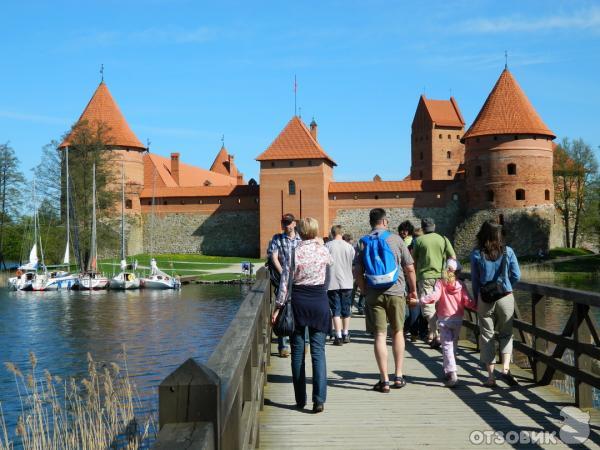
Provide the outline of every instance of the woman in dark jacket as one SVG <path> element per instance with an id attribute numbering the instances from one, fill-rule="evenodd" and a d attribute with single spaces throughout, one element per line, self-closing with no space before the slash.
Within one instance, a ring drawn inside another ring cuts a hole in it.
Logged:
<path id="1" fill-rule="evenodd" d="M 292 261 L 293 273 L 286 269 L 282 274 L 279 291 L 276 301 L 276 308 L 272 316 L 272 323 L 275 323 L 280 310 L 288 299 L 288 277 L 293 276 L 291 299 L 295 322 L 295 330 L 290 339 L 293 383 L 297 408 L 302 409 L 306 406 L 305 346 L 308 335 L 313 371 L 313 388 L 312 397 L 314 414 L 322 412 L 326 401 L 327 379 L 325 348 L 326 337 L 330 330 L 331 317 L 325 282 L 327 265 L 332 264 L 332 258 L 319 236 L 318 220 L 309 217 L 298 221 L 298 231 L 302 240 L 296 247 Z"/>
<path id="2" fill-rule="evenodd" d="M 490 388 L 496 385 L 494 373 L 496 351 L 494 333 L 498 329 L 498 334 L 502 364 L 501 377 L 510 385 L 518 384 L 510 372 L 510 365 L 513 348 L 513 320 L 515 305 L 512 286 L 520 280 L 520 271 L 517 258 L 511 247 L 505 245 L 503 241 L 502 226 L 494 221 L 485 221 L 477 235 L 478 246 L 472 252 L 470 256 L 473 294 L 478 303 L 478 313 L 480 332 L 480 360 L 485 364 L 488 374 L 488 378 L 484 384 Z M 489 303 L 482 299 L 481 290 L 488 283 L 497 283 L 503 296 L 497 300 Z"/>

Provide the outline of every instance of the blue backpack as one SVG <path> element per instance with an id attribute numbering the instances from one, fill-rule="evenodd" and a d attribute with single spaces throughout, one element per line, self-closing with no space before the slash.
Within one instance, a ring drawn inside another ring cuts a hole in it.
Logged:
<path id="1" fill-rule="evenodd" d="M 360 238 L 363 245 L 363 262 L 365 273 L 365 277 L 369 286 L 378 289 L 386 289 L 392 286 L 397 282 L 399 274 L 398 266 L 393 252 L 386 240 L 391 234 L 388 230 L 375 235 L 371 234 Z"/>

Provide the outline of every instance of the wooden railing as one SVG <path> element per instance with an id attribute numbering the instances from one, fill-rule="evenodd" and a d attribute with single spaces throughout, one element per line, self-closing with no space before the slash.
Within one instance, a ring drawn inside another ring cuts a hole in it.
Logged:
<path id="1" fill-rule="evenodd" d="M 535 380 L 538 384 L 546 385 L 552 382 L 557 371 L 574 379 L 575 395 L 575 404 L 581 408 L 589 408 L 593 406 L 593 388 L 600 389 L 600 374 L 597 365 L 600 358 L 600 341 L 598 328 L 590 312 L 591 307 L 600 308 L 600 294 L 591 292 L 535 283 L 519 282 L 513 287 L 516 294 L 520 291 L 528 292 L 531 297 L 531 322 L 526 322 L 515 303 L 514 328 L 515 332 L 514 349 L 527 357 Z M 550 331 L 546 328 L 546 310 L 550 307 L 552 299 L 563 299 L 571 304 L 571 310 L 562 332 L 558 333 Z M 479 330 L 475 313 L 469 311 L 465 316 L 463 326 L 473 331 L 477 339 Z M 567 349 L 573 351 L 575 364 L 571 365 L 562 360 Z"/>
<path id="2" fill-rule="evenodd" d="M 189 359 L 163 380 L 159 387 L 159 421 L 160 431 L 153 449 L 245 449 L 257 447 L 259 442 L 258 412 L 262 409 L 264 401 L 264 388 L 270 352 L 270 290 L 265 270 L 261 269 L 257 274 L 257 280 L 243 301 L 237 313 L 206 364 Z"/>

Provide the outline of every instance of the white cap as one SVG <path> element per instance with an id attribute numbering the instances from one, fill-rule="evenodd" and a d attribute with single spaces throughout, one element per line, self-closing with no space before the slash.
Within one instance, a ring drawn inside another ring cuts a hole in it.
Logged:
<path id="1" fill-rule="evenodd" d="M 450 258 L 449 258 L 446 263 L 447 269 L 451 271 L 455 272 L 461 269 L 461 265 L 460 264 L 456 259 Z"/>

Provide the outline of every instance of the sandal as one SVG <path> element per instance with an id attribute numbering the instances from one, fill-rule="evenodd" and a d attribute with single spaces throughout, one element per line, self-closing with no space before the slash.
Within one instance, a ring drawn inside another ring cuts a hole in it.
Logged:
<path id="1" fill-rule="evenodd" d="M 497 387 L 496 381 L 492 379 L 492 380 L 489 379 L 482 383 L 484 387 L 493 388 Z"/>
<path id="2" fill-rule="evenodd" d="M 406 386 L 406 381 L 403 376 L 395 376 L 393 385 L 389 386 L 397 389 L 402 388 Z"/>
<path id="3" fill-rule="evenodd" d="M 441 346 L 441 342 L 439 338 L 434 338 L 430 343 L 430 348 L 435 349 L 440 348 Z"/>
<path id="4" fill-rule="evenodd" d="M 390 391 L 390 386 L 389 381 L 381 381 L 381 380 L 373 386 L 373 390 L 383 393 L 389 393 Z"/>
<path id="5" fill-rule="evenodd" d="M 502 380 L 506 382 L 510 387 L 518 386 L 519 384 L 518 382 L 511 373 L 509 369 L 507 372 L 502 372 L 501 375 Z"/>

